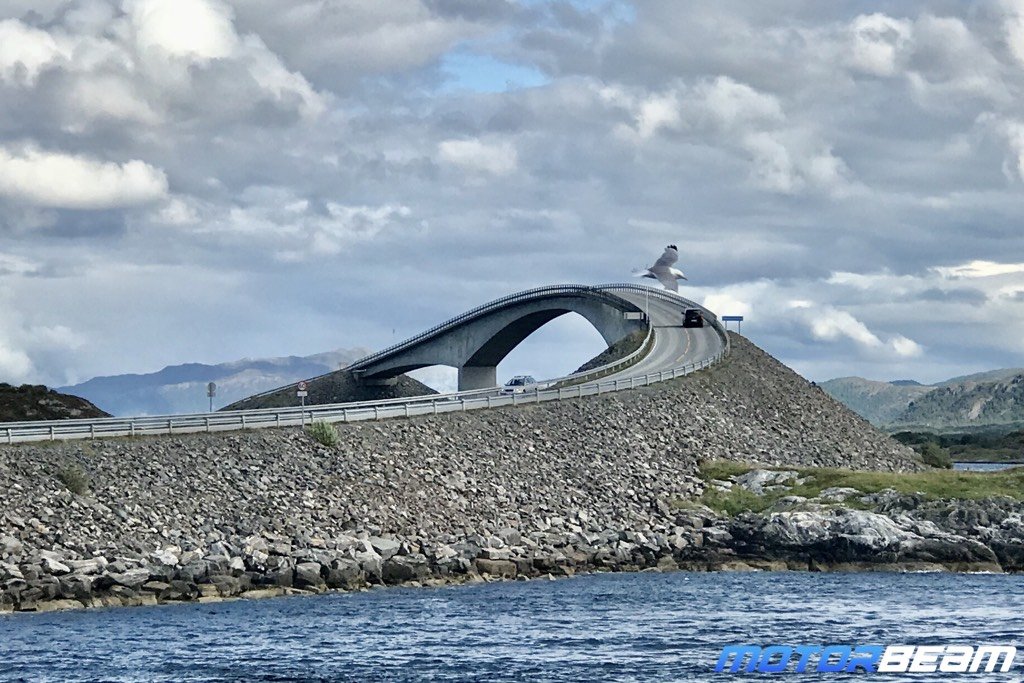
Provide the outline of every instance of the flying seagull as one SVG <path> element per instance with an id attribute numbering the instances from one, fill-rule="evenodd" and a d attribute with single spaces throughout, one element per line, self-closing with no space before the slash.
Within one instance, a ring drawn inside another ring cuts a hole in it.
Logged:
<path id="1" fill-rule="evenodd" d="M 678 260 L 678 249 L 676 245 L 668 245 L 659 259 L 649 268 L 636 271 L 634 276 L 656 279 L 668 290 L 678 292 L 677 279 L 687 279 L 684 273 L 672 267 Z"/>

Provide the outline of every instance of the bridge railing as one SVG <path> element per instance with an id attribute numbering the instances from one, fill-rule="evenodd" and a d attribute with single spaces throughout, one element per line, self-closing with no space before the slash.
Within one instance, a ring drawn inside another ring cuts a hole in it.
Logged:
<path id="1" fill-rule="evenodd" d="M 179 415 L 0 423 L 0 442 L 12 443 L 30 441 L 226 431 L 265 427 L 306 425 L 317 419 L 332 422 L 349 422 L 445 413 L 580 397 L 643 386 L 692 373 L 720 362 L 729 351 L 728 335 L 716 317 L 704 308 L 722 339 L 722 347 L 716 354 L 700 361 L 642 375 L 603 380 L 587 380 L 585 376 L 594 376 L 615 366 L 628 367 L 647 351 L 653 338 L 653 327 L 649 326 L 644 345 L 624 359 L 577 376 L 578 384 L 541 388 L 520 393 L 504 394 L 497 388 L 397 399 L 311 406 L 258 409 Z M 629 289 L 646 293 L 680 305 L 681 310 L 696 304 L 671 293 L 635 285 L 607 285 L 604 289 Z"/>

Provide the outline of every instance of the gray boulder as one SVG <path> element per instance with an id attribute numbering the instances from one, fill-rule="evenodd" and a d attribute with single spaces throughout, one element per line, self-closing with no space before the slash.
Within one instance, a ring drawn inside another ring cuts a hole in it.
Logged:
<path id="1" fill-rule="evenodd" d="M 400 542 L 393 539 L 375 537 L 369 538 L 369 543 L 375 552 L 379 554 L 383 560 L 387 560 L 399 553 L 401 546 Z"/>
<path id="2" fill-rule="evenodd" d="M 755 469 L 733 478 L 735 484 L 758 495 L 763 495 L 769 490 L 776 489 L 798 479 L 799 473 L 791 470 L 769 470 Z"/>
<path id="3" fill-rule="evenodd" d="M 319 587 L 323 586 L 325 582 L 321 574 L 322 568 L 320 564 L 316 562 L 301 562 L 296 565 L 295 570 L 295 585 L 300 588 Z"/>
<path id="4" fill-rule="evenodd" d="M 396 556 L 384 561 L 382 571 L 382 580 L 388 584 L 393 584 L 422 579 L 429 575 L 429 566 L 425 556 L 417 554 Z"/>

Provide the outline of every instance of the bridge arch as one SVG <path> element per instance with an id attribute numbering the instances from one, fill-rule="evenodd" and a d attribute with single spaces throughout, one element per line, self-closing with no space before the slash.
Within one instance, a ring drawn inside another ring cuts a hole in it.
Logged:
<path id="1" fill-rule="evenodd" d="M 436 365 L 448 365 L 459 369 L 459 391 L 491 387 L 497 385 L 496 368 L 502 359 L 534 332 L 552 320 L 568 313 L 577 313 L 591 323 L 609 346 L 647 324 L 639 318 L 640 309 L 634 304 L 607 291 L 582 286 L 557 286 L 533 290 L 492 302 L 451 320 L 405 342 L 356 362 L 350 368 L 361 381 L 372 383 L 386 380 L 416 369 Z"/>

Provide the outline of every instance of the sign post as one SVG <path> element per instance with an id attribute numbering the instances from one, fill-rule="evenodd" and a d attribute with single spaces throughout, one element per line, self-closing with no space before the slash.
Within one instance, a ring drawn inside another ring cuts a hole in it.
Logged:
<path id="1" fill-rule="evenodd" d="M 726 323 L 731 322 L 737 322 L 737 333 L 742 335 L 742 329 L 741 325 L 744 318 L 743 316 L 726 316 L 722 315 L 722 321 Z"/>
<path id="2" fill-rule="evenodd" d="M 207 386 L 207 393 L 209 400 L 209 412 L 213 413 L 213 400 L 216 394 L 217 385 L 213 382 L 209 382 Z"/>
<path id="3" fill-rule="evenodd" d="M 300 404 L 303 409 L 301 412 L 301 417 L 302 425 L 305 426 L 305 412 L 304 414 L 305 399 L 308 394 L 308 387 L 306 381 L 300 381 L 297 385 L 297 395 L 300 399 Z"/>

